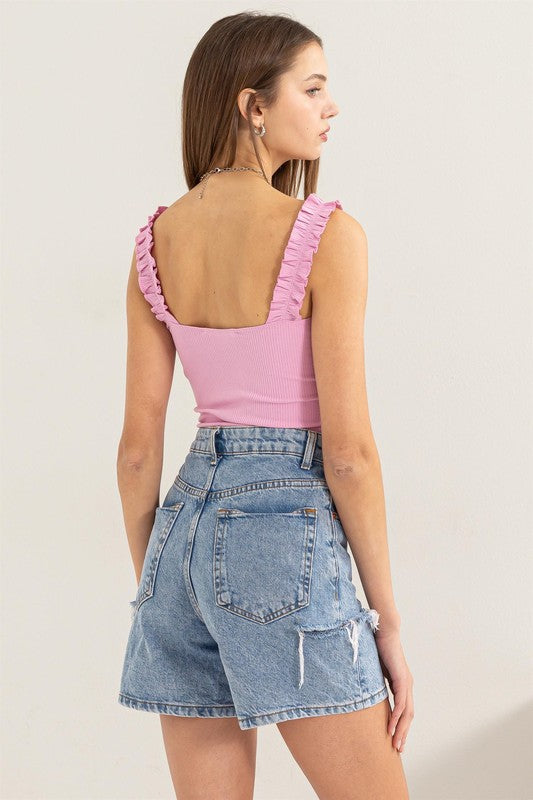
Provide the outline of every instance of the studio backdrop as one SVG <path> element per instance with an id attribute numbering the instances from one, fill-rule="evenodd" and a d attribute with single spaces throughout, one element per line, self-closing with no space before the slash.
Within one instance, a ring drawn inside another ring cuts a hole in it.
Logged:
<path id="1" fill-rule="evenodd" d="M 403 760 L 413 800 L 529 800 L 533 797 L 530 752 L 531 711 L 532 399 L 532 4 L 523 2 L 310 2 L 264 3 L 258 10 L 289 13 L 322 36 L 329 69 L 329 86 L 340 109 L 320 161 L 319 196 L 338 199 L 366 230 L 369 249 L 369 284 L 365 334 L 369 407 L 383 471 L 393 581 L 405 653 L 414 678 L 415 714 Z M 187 190 L 181 165 L 180 98 L 185 69 L 196 42 L 216 18 L 252 7 L 232 2 L 5 2 L 1 3 L 2 480 L 1 797 L 11 800 L 151 800 L 173 796 L 157 715 L 136 713 L 118 705 L 116 698 L 135 585 L 115 473 L 124 406 L 126 350 L 126 287 L 135 234 L 159 205 L 169 205 Z M 255 796 L 260 800 L 310 800 L 314 795 L 274 725 L 260 729 Z M 178 359 L 167 417 L 162 497 L 173 481 L 195 435 L 194 400 Z M 363 596 L 354 563 L 354 582 Z"/>

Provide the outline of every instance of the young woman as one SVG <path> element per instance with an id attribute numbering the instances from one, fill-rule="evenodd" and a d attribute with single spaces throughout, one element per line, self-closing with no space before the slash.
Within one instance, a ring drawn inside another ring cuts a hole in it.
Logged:
<path id="1" fill-rule="evenodd" d="M 138 583 L 119 694 L 122 705 L 159 714 L 176 797 L 242 800 L 253 798 L 257 726 L 274 723 L 320 799 L 408 798 L 401 757 L 413 715 L 413 681 L 400 642 L 400 619 L 392 591 L 380 462 L 369 419 L 365 381 L 363 332 L 367 290 L 367 244 L 363 228 L 336 200 L 326 201 L 316 193 L 319 160 L 330 124 L 339 111 L 328 89 L 328 70 L 320 38 L 289 16 L 250 12 L 222 18 L 209 29 L 195 49 L 185 76 L 182 117 L 183 155 L 188 192 L 169 206 L 157 206 L 136 236 L 127 293 L 128 341 L 126 408 L 117 461 L 118 480 L 128 539 Z M 160 494 L 165 418 L 177 354 L 194 393 L 199 418 L 194 442 L 161 504 Z M 348 543 L 353 554 L 370 608 L 363 607 L 354 587 Z M 296 197 L 303 176 L 304 200 Z M 385 678 L 395 699 L 392 710 Z"/>

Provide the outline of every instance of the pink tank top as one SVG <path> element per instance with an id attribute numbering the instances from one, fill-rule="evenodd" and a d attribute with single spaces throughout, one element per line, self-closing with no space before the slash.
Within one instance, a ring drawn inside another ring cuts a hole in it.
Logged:
<path id="1" fill-rule="evenodd" d="M 197 427 L 218 426 L 258 426 L 303 428 L 321 432 L 321 424 L 311 347 L 311 317 L 301 318 L 300 312 L 311 267 L 313 254 L 317 251 L 321 235 L 333 210 L 342 206 L 338 200 L 324 201 L 315 193 L 310 193 L 301 207 L 290 234 L 273 294 L 267 322 L 261 325 L 236 328 L 210 328 L 180 324 L 168 310 L 157 273 L 156 263 L 151 253 L 153 242 L 152 223 L 168 206 L 159 206 L 135 238 L 139 286 L 157 319 L 164 323 L 172 336 L 185 376 L 189 381 L 196 401 L 195 412 L 199 413 Z"/>

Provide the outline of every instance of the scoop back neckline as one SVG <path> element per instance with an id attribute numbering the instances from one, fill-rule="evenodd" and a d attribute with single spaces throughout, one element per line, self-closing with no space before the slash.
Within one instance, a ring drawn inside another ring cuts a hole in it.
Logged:
<path id="1" fill-rule="evenodd" d="M 210 331 L 216 332 L 257 331 L 264 328 L 268 329 L 272 325 L 282 322 L 286 323 L 311 322 L 311 316 L 294 319 L 281 318 L 274 320 L 269 320 L 273 303 L 279 283 L 279 278 L 282 273 L 298 227 L 298 223 L 302 221 L 304 209 L 311 198 L 319 201 L 318 193 L 312 192 L 304 199 L 292 226 L 279 268 L 270 303 L 267 320 L 263 323 L 257 325 L 236 327 L 218 327 L 190 325 L 179 322 L 169 309 L 161 287 L 161 283 L 157 274 L 157 264 L 151 252 L 153 244 L 152 226 L 155 219 L 169 207 L 164 205 L 158 207 L 149 226 L 151 242 L 148 251 L 153 263 L 153 271 L 156 283 L 159 289 L 159 293 L 166 307 L 165 315 L 168 319 L 168 323 L 179 329 L 205 332 Z"/>

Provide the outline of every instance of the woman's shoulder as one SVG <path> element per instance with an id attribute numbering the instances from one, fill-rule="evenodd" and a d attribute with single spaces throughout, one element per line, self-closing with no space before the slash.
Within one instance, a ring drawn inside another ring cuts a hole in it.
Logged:
<path id="1" fill-rule="evenodd" d="M 322 251 L 333 250 L 340 244 L 349 245 L 360 245 L 364 240 L 366 243 L 366 234 L 363 226 L 360 220 L 347 211 L 342 202 L 336 199 L 330 200 L 326 198 L 319 198 L 319 202 L 324 204 L 328 210 L 332 209 L 332 213 L 328 213 L 328 221 L 322 237 L 324 243 L 321 247 Z"/>
<path id="2" fill-rule="evenodd" d="M 325 208 L 329 222 L 325 227 L 323 238 L 334 246 L 336 242 L 347 238 L 351 241 L 358 242 L 367 237 L 360 221 L 347 211 L 341 199 L 331 199 L 316 192 L 312 192 L 303 199 L 289 195 L 273 187 L 265 188 L 250 197 L 244 207 L 263 204 L 261 213 L 273 221 L 284 224 L 287 219 L 294 218 L 305 204 L 309 210 Z M 196 212 L 198 208 L 198 185 L 164 206 L 153 223 L 154 232 L 159 231 L 163 234 L 181 228 L 190 222 L 193 226 L 198 219 Z M 242 198 L 236 200 L 236 214 L 242 214 Z M 231 197 L 225 198 L 224 204 L 231 217 Z M 211 201 L 220 204 L 220 198 L 217 197 Z"/>
<path id="3" fill-rule="evenodd" d="M 228 217 L 234 213 L 241 216 L 244 210 L 254 208 L 271 219 L 274 219 L 281 223 L 285 218 L 297 213 L 305 201 L 286 194 L 272 187 L 245 193 L 223 195 L 211 192 L 211 197 L 208 196 L 209 190 L 213 187 L 209 187 L 202 201 L 202 207 L 216 206 L 218 214 L 222 207 L 228 210 Z M 197 185 L 166 206 L 165 210 L 158 217 L 156 221 L 158 228 L 162 230 L 173 225 L 178 219 L 185 222 L 189 219 L 193 220 L 197 219 L 197 212 L 200 207 L 198 201 L 199 186 Z"/>
<path id="4" fill-rule="evenodd" d="M 366 258 L 368 247 L 366 232 L 363 226 L 359 220 L 343 208 L 335 207 L 333 213 L 328 214 L 328 219 L 320 239 L 320 244 L 313 259 L 313 268 L 311 274 L 311 288 L 314 292 L 320 287 L 325 287 L 326 292 L 332 290 L 331 283 L 333 278 L 337 279 L 351 273 L 354 268 L 354 260 L 362 256 Z"/>

